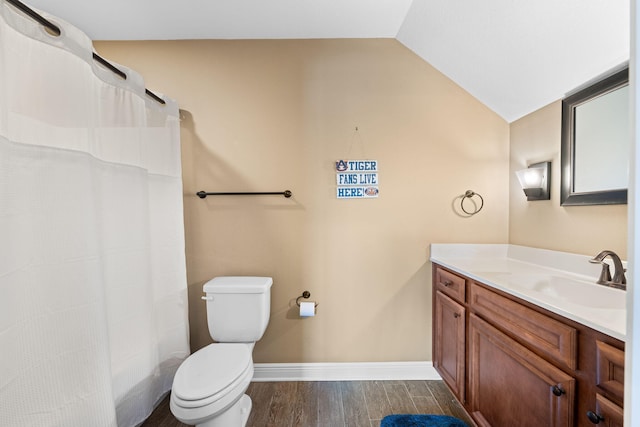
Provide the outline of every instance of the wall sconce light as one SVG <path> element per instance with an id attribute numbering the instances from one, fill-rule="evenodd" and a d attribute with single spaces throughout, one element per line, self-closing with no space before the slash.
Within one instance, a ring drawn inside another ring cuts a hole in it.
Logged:
<path id="1" fill-rule="evenodd" d="M 550 200 L 550 184 L 551 162 L 547 161 L 530 165 L 527 169 L 516 171 L 517 176 L 528 201 L 541 200 Z"/>

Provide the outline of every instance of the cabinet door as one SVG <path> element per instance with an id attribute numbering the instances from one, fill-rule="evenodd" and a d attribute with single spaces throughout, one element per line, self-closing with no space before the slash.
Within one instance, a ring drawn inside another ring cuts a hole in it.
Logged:
<path id="1" fill-rule="evenodd" d="M 434 366 L 459 400 L 464 403 L 465 395 L 465 322 L 465 307 L 438 291 L 436 295 L 434 327 L 435 338 L 434 343 Z"/>
<path id="2" fill-rule="evenodd" d="M 471 413 L 480 427 L 538 427 L 542 426 L 555 427 L 566 427 L 573 426 L 573 419 L 575 395 L 575 380 L 571 377 L 535 354 L 472 313 L 469 322 L 469 392 Z"/>

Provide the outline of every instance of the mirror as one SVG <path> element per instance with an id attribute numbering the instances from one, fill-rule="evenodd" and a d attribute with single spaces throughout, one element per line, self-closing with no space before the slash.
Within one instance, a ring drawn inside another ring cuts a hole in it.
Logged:
<path id="1" fill-rule="evenodd" d="M 577 205 L 626 204 L 629 172 L 630 128 L 628 67 L 565 98 L 562 102 L 561 177 L 561 205 L 566 206 Z"/>

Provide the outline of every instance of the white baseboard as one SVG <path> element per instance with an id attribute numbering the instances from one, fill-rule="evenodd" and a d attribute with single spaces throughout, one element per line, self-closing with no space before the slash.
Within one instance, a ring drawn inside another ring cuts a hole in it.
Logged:
<path id="1" fill-rule="evenodd" d="M 257 382 L 276 381 L 338 381 L 361 380 L 440 380 L 441 378 L 433 366 L 432 362 L 367 362 L 365 363 L 260 363 L 254 364 L 254 372 L 253 381 Z"/>

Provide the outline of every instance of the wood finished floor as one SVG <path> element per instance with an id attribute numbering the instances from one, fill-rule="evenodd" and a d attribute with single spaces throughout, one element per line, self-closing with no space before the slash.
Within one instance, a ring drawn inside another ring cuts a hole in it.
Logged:
<path id="1" fill-rule="evenodd" d="M 337 382 L 259 382 L 251 383 L 247 391 L 253 402 L 253 407 L 246 427 L 379 427 L 381 418 L 390 414 L 440 414 L 451 415 L 465 421 L 470 427 L 475 426 L 442 381 L 341 381 Z M 187 426 L 174 418 L 169 409 L 169 400 L 167 396 L 141 427 L 182 427 Z"/>

